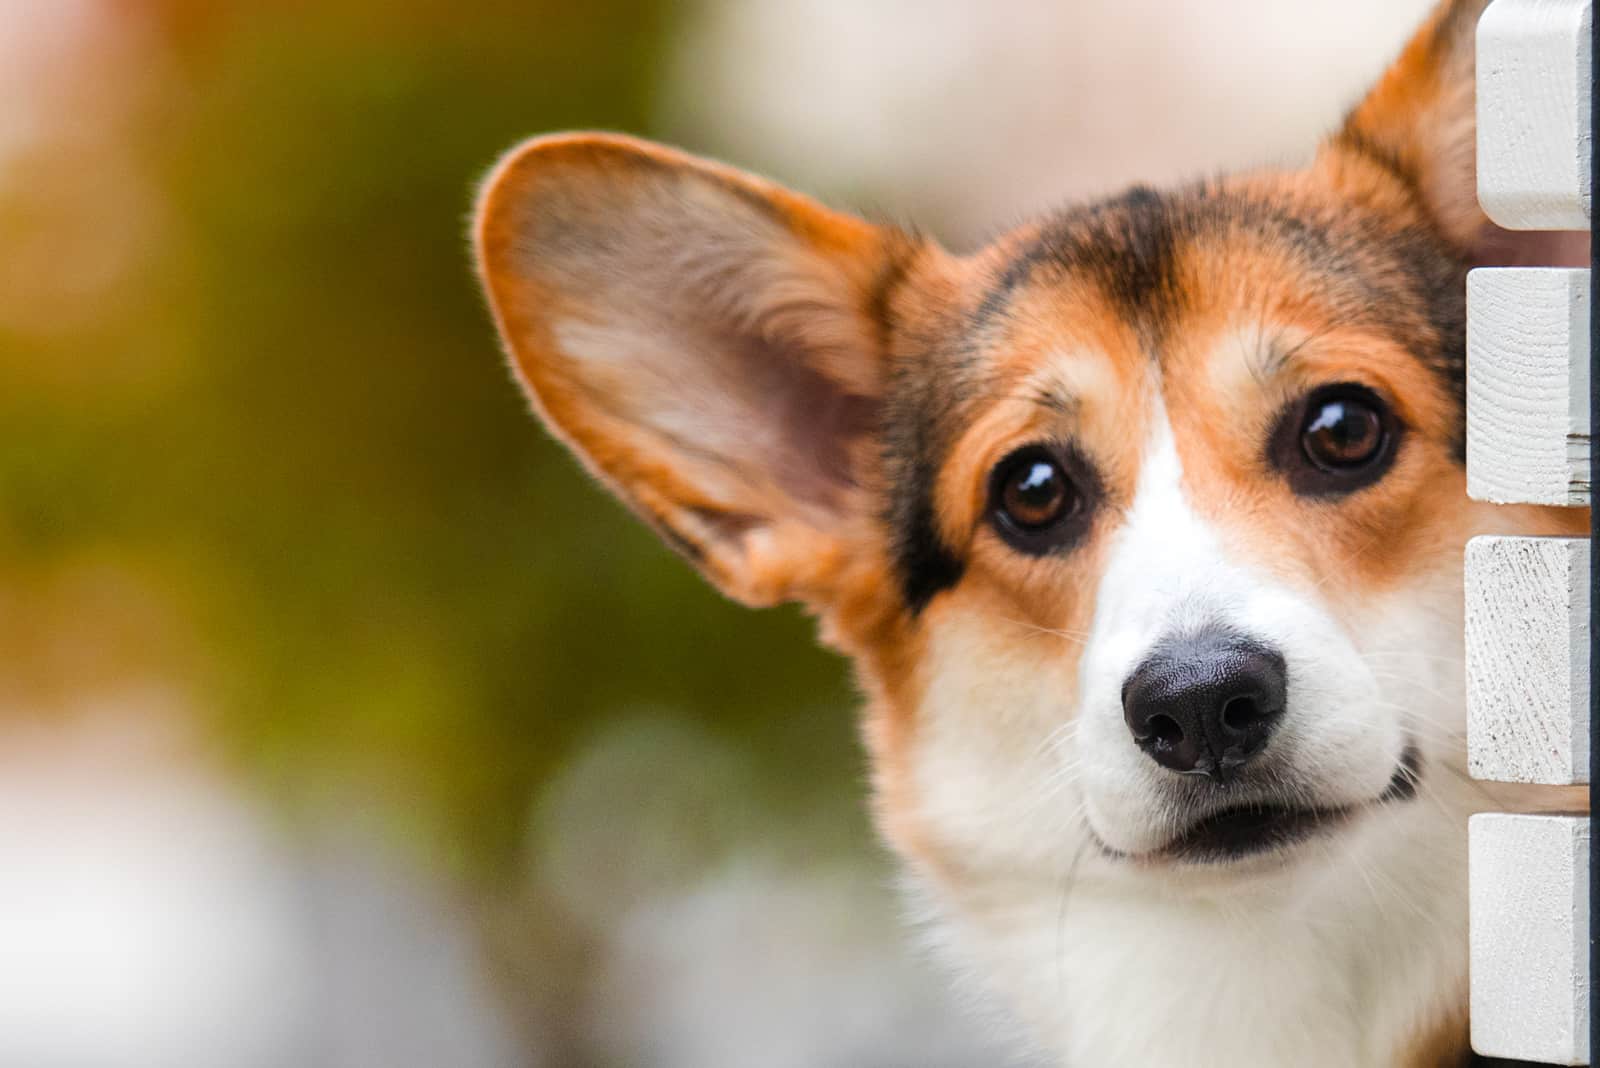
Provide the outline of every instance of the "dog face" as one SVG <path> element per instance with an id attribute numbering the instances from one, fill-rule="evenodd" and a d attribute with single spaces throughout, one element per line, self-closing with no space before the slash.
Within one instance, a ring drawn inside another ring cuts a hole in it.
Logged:
<path id="1" fill-rule="evenodd" d="M 865 721 L 881 829 L 943 912 L 978 932 L 978 958 L 1020 1002 L 1037 1002 L 1042 951 L 1017 946 L 1055 925 L 1065 880 L 1172 913 L 1200 900 L 1251 900 L 1292 913 L 1306 902 L 1295 888 L 1346 883 L 1350 865 L 1388 880 L 1415 854 L 1459 858 L 1462 676 L 1461 548 L 1469 535 L 1492 530 L 1571 531 L 1582 517 L 1469 503 L 1463 476 L 1464 279 L 1467 267 L 1509 246 L 1478 212 L 1473 194 L 1471 33 L 1480 3 L 1444 5 L 1306 171 L 1253 174 L 1162 193 L 1141 189 L 1026 226 L 967 256 L 834 212 L 747 174 L 629 138 L 581 134 L 535 139 L 508 156 L 484 187 L 475 231 L 482 275 L 500 329 L 536 410 L 597 476 L 727 594 L 755 605 L 798 599 L 818 614 L 825 638 L 851 656 L 871 703 Z M 1464 974 L 1461 948 L 1421 979 L 1435 1012 Z"/>
<path id="2" fill-rule="evenodd" d="M 949 399 L 931 422 L 925 398 L 900 416 L 919 430 L 890 449 L 898 468 L 901 594 L 926 617 L 909 733 L 918 795 L 961 775 L 963 797 L 1002 782 L 1037 813 L 1043 796 L 1059 792 L 1052 817 L 1074 812 L 1099 851 L 1135 863 L 1241 859 L 1368 805 L 1410 798 L 1425 750 L 1442 732 L 1379 675 L 1428 681 L 1459 640 L 1454 553 L 1469 522 L 1460 472 L 1460 305 L 1461 265 L 1414 222 L 1330 211 L 1316 187 L 1253 178 L 1164 195 L 1140 192 L 1050 222 L 1006 247 L 997 280 L 967 300 L 956 317 L 964 329 L 942 353 L 923 397 Z M 968 863 L 1007 837 L 978 825 L 957 847 Z M 995 764 L 972 776 L 959 771 L 1013 722 Z M 1019 829 L 1030 821 L 1020 809 L 1001 818 Z"/>

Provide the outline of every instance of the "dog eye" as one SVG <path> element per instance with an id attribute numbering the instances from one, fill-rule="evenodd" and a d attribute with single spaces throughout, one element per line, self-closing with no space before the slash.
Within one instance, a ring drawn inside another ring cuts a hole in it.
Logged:
<path id="1" fill-rule="evenodd" d="M 1381 414 L 1375 407 L 1357 398 L 1331 397 L 1308 408 L 1307 417 L 1301 436 L 1302 447 L 1310 461 L 1331 471 L 1346 470 L 1367 464 L 1377 455 L 1384 442 L 1384 428 Z"/>
<path id="2" fill-rule="evenodd" d="M 1306 496 L 1341 495 L 1371 484 L 1386 472 L 1393 460 L 1401 426 L 1388 405 L 1372 390 L 1356 384 L 1346 383 L 1316 389 L 1284 412 L 1269 442 L 1269 461 L 1288 477 L 1292 490 Z"/>
<path id="3" fill-rule="evenodd" d="M 1059 548 L 1077 536 L 1083 524 L 1078 521 L 1086 510 L 1081 477 L 1075 478 L 1070 470 L 1083 467 L 1062 451 L 1048 446 L 1034 445 L 1014 451 L 997 465 L 991 478 L 990 511 L 995 529 L 1013 547 L 1030 554 L 1040 554 Z"/>

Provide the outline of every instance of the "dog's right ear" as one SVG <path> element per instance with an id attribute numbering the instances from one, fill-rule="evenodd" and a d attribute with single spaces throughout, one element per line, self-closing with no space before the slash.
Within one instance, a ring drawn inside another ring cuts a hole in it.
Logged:
<path id="1" fill-rule="evenodd" d="M 544 421 L 608 485 L 726 593 L 749 604 L 795 599 L 824 606 L 840 592 L 832 587 L 847 560 L 860 557 L 874 527 L 878 421 L 887 379 L 885 308 L 919 247 L 902 234 L 837 213 L 752 176 L 657 145 L 614 135 L 578 134 L 538 138 L 515 149 L 491 174 L 479 198 L 474 235 L 482 281 L 515 370 Z"/>
<path id="2" fill-rule="evenodd" d="M 1428 18 L 1326 146 L 1325 161 L 1349 153 L 1378 163 L 1400 178 L 1439 230 L 1473 266 L 1588 262 L 1588 234 L 1510 232 L 1492 224 L 1479 204 L 1476 191 L 1476 30 L 1489 0 L 1440 0 Z"/>

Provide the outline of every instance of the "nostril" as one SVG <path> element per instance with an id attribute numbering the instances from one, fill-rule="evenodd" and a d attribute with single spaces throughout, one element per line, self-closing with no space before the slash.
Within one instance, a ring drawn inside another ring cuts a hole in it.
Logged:
<path id="1" fill-rule="evenodd" d="M 1238 696 L 1226 702 L 1221 710 L 1221 723 L 1225 729 L 1238 733 L 1248 732 L 1272 718 L 1272 713 L 1265 710 L 1255 698 L 1250 696 Z"/>
<path id="2" fill-rule="evenodd" d="M 1172 717 L 1164 714 L 1155 714 L 1148 719 L 1145 725 L 1146 737 L 1155 743 L 1167 746 L 1176 746 L 1184 740 L 1185 733 L 1180 724 Z"/>

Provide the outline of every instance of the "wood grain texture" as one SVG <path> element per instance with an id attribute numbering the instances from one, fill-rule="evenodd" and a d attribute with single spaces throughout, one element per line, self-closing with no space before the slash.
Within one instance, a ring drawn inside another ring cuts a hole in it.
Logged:
<path id="1" fill-rule="evenodd" d="M 1486 1056 L 1568 1065 L 1589 1064 L 1587 928 L 1589 817 L 1492 814 L 1473 816 L 1469 823 L 1470 968 L 1471 1037 L 1473 1049 Z"/>
<path id="2" fill-rule="evenodd" d="M 1477 37 L 1477 137 L 1479 200 L 1489 217 L 1503 227 L 1522 230 L 1589 229 L 1592 134 L 1589 121 L 1591 0 L 1496 0 L 1480 19 Z"/>
<path id="3" fill-rule="evenodd" d="M 1483 268 L 1468 273 L 1467 429 L 1468 493 L 1477 499 L 1500 503 L 1587 505 L 1590 495 L 1591 463 L 1588 344 L 1589 315 L 1588 270 L 1563 268 Z"/>
<path id="4" fill-rule="evenodd" d="M 1473 777 L 1489 781 L 1561 785 L 1588 782 L 1590 727 L 1588 653 L 1590 590 L 1590 543 L 1584 538 L 1490 537 L 1471 539 L 1465 560 L 1468 766 Z"/>

